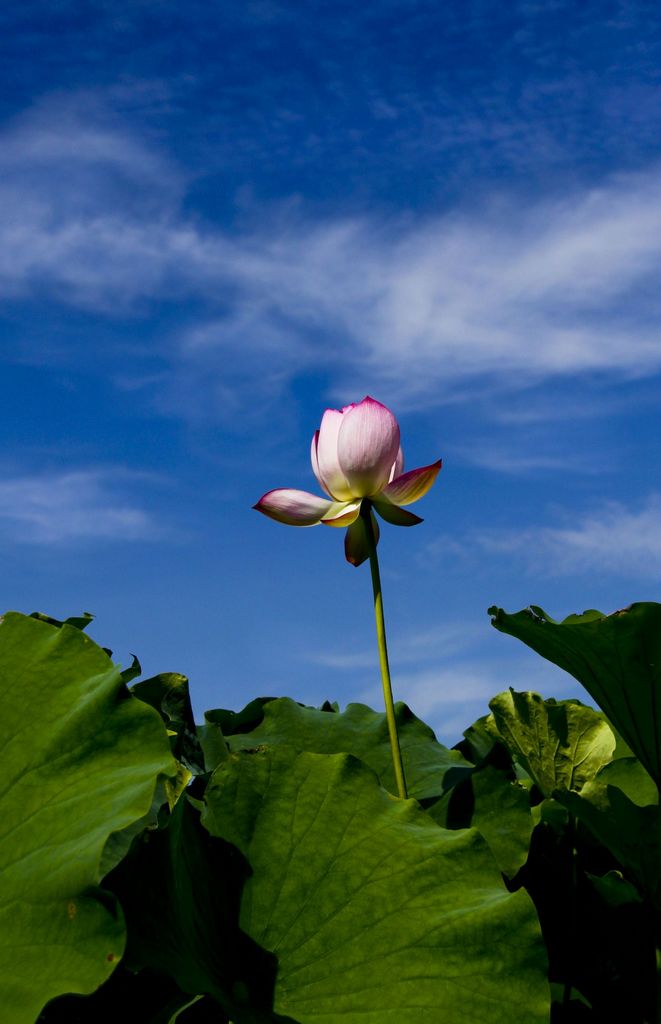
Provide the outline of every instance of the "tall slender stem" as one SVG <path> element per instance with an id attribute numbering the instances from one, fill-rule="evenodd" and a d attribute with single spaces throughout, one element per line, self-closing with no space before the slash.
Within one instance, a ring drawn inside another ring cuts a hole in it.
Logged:
<path id="1" fill-rule="evenodd" d="M 370 501 L 364 500 L 360 509 L 365 528 L 373 588 L 377 638 L 382 684 L 395 778 L 399 797 L 403 799 L 407 798 L 407 790 L 397 729 L 388 657 L 380 575 Z"/>

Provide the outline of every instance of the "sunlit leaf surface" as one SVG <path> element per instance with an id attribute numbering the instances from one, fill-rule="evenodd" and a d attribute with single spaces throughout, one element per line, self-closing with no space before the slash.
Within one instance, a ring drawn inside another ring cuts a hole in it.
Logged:
<path id="1" fill-rule="evenodd" d="M 442 829 L 413 801 L 399 801 L 389 795 L 366 766 L 351 756 L 301 753 L 284 746 L 276 746 L 234 756 L 218 768 L 209 783 L 203 820 L 210 832 L 238 846 L 254 871 L 246 882 L 241 905 L 240 928 L 278 959 L 273 1009 L 303 1024 L 340 1021 L 344 1024 L 466 1024 L 532 1024 L 548 1020 L 548 991 L 538 921 L 526 892 L 508 893 L 486 844 L 474 830 L 453 832 Z"/>
<path id="2" fill-rule="evenodd" d="M 158 775 L 175 771 L 164 727 L 155 711 L 129 696 L 118 669 L 103 650 L 73 625 L 58 626 L 11 612 L 0 621 L 0 721 L 2 730 L 4 779 L 0 802 L 0 1000 L 2 1019 L 13 1024 L 33 1024 L 44 1003 L 63 992 L 91 992 L 107 978 L 122 954 L 125 938 L 122 913 L 113 896 L 98 889 L 102 851 L 111 832 L 128 826 L 148 812 Z"/>
<path id="3" fill-rule="evenodd" d="M 550 797 L 556 789 L 579 789 L 611 760 L 615 746 L 615 736 L 602 715 L 577 701 L 569 700 L 562 701 L 546 700 L 536 693 L 510 690 L 494 697 L 489 704 L 499 733 L 511 754 L 525 769 L 544 796 Z"/>

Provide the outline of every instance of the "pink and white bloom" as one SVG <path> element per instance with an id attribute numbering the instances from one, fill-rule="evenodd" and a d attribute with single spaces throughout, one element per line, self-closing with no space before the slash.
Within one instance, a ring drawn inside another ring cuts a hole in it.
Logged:
<path id="1" fill-rule="evenodd" d="M 360 517 L 364 501 L 387 522 L 401 526 L 413 526 L 423 520 L 401 507 L 417 501 L 431 488 L 441 467 L 441 461 L 404 473 L 399 425 L 392 412 L 367 395 L 361 402 L 348 405 L 341 410 L 327 409 L 312 439 L 311 460 L 314 473 L 327 498 L 296 489 L 280 488 L 267 492 L 253 507 L 271 518 L 288 525 L 311 526 L 321 523 L 328 526 L 348 527 L 345 543 L 346 558 L 351 564 L 360 565 L 368 556 L 364 525 Z M 372 515 L 377 542 L 378 527 Z"/>

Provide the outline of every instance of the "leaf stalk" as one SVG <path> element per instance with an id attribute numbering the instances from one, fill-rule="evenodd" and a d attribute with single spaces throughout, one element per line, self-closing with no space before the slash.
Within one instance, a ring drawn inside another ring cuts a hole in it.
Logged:
<path id="1" fill-rule="evenodd" d="M 395 779 L 399 797 L 405 800 L 408 796 L 400 747 L 395 712 L 388 656 L 381 583 L 371 505 L 368 500 L 363 500 L 360 514 L 364 523 L 373 589 L 377 639 L 382 685 Z"/>

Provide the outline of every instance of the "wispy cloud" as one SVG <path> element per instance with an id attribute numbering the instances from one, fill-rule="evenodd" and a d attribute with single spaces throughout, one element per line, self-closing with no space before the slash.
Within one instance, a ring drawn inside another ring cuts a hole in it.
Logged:
<path id="1" fill-rule="evenodd" d="M 253 227 L 231 232 L 192 220 L 181 211 L 183 180 L 169 161 L 98 112 L 84 118 L 74 103 L 60 99 L 37 108 L 7 128 L 0 152 L 4 183 L 0 189 L 0 291 L 6 295 L 49 294 L 60 302 L 95 308 L 107 315 L 176 294 L 197 298 L 195 318 L 167 343 L 155 341 L 183 384 L 237 403 L 258 359 L 264 394 L 280 395 L 299 374 L 324 371 L 338 396 L 376 385 L 385 399 L 396 393 L 399 408 L 465 400 L 481 388 L 515 390 L 549 379 L 580 375 L 650 376 L 661 371 L 658 290 L 650 287 L 661 267 L 661 169 L 615 178 L 600 189 L 523 204 L 517 196 L 500 197 L 490 205 L 439 216 L 385 218 L 375 214 L 312 220 L 294 205 L 261 214 Z"/>
<path id="2" fill-rule="evenodd" d="M 485 627 L 483 623 L 477 624 L 463 622 L 442 623 L 422 630 L 412 631 L 399 636 L 390 653 L 390 661 L 393 666 L 403 667 L 430 661 L 441 655 L 446 658 L 455 656 L 477 646 L 484 639 Z M 362 668 L 374 668 L 376 661 L 376 652 L 374 647 L 364 649 L 347 651 L 323 651 L 313 650 L 304 653 L 303 658 L 310 663 L 346 671 Z"/>
<path id="3" fill-rule="evenodd" d="M 469 552 L 471 557 L 480 552 L 495 556 L 501 555 L 517 559 L 531 572 L 542 574 L 547 578 L 589 572 L 633 578 L 658 580 L 661 573 L 661 495 L 653 494 L 636 510 L 615 502 L 607 502 L 596 510 L 571 517 L 566 515 L 564 524 L 555 526 L 544 525 L 520 530 L 506 530 L 473 532 L 459 545 L 455 540 L 453 549 L 457 554 Z M 447 552 L 452 545 L 445 542 L 442 549 Z"/>
<path id="4" fill-rule="evenodd" d="M 526 448 L 531 446 L 532 450 L 522 450 L 524 442 L 516 438 L 509 448 L 502 444 L 486 439 L 456 446 L 448 451 L 448 458 L 452 455 L 465 463 L 498 473 L 502 473 L 512 476 L 527 476 L 534 473 L 564 472 L 587 474 L 602 474 L 612 462 L 612 455 L 608 456 L 602 454 L 589 456 L 583 453 L 565 452 L 558 454 L 536 449 L 527 441 Z"/>
<path id="5" fill-rule="evenodd" d="M 406 702 L 414 713 L 432 727 L 440 740 L 451 745 L 459 741 L 464 730 L 475 720 L 489 711 L 488 704 L 495 695 L 511 686 L 518 691 L 533 690 L 546 696 L 588 698 L 569 675 L 520 645 L 508 649 L 507 641 L 494 647 L 493 631 L 487 624 L 456 621 L 401 635 L 392 646 L 391 656 L 397 700 Z M 375 651 L 364 649 L 353 653 L 311 652 L 307 660 L 319 665 L 350 673 L 360 670 L 360 677 L 372 680 L 354 698 L 376 708 L 383 706 Z"/>
<path id="6" fill-rule="evenodd" d="M 554 696 L 558 699 L 577 696 L 589 703 L 589 697 L 583 694 L 575 681 L 555 666 L 523 650 L 520 657 L 505 659 L 459 659 L 448 667 L 424 669 L 407 673 L 398 673 L 396 682 L 397 698 L 408 704 L 415 713 L 432 727 L 440 740 L 452 744 L 459 741 L 463 732 L 473 721 L 489 712 L 488 702 L 497 694 L 511 687 L 518 691 L 534 690 L 546 697 Z M 377 685 L 365 690 L 360 698 L 375 707 L 380 707 L 381 696 Z"/>
<path id="7" fill-rule="evenodd" d="M 41 545 L 57 545 L 83 541 L 129 541 L 159 539 L 163 534 L 163 527 L 131 494 L 125 494 L 144 476 L 127 470 L 88 469 L 82 470 L 0 478 L 0 519 L 4 536 L 14 542 Z"/>
<path id="8" fill-rule="evenodd" d="M 182 193 L 183 175 L 170 160 L 123 126 L 94 93 L 49 96 L 6 125 L 0 143 L 0 216 L 0 296 L 48 296 L 63 303 L 111 313 L 129 306 L 141 297 L 156 297 L 165 288 L 163 254 L 156 250 L 164 243 L 172 263 L 172 246 L 177 247 L 175 218 Z"/>

